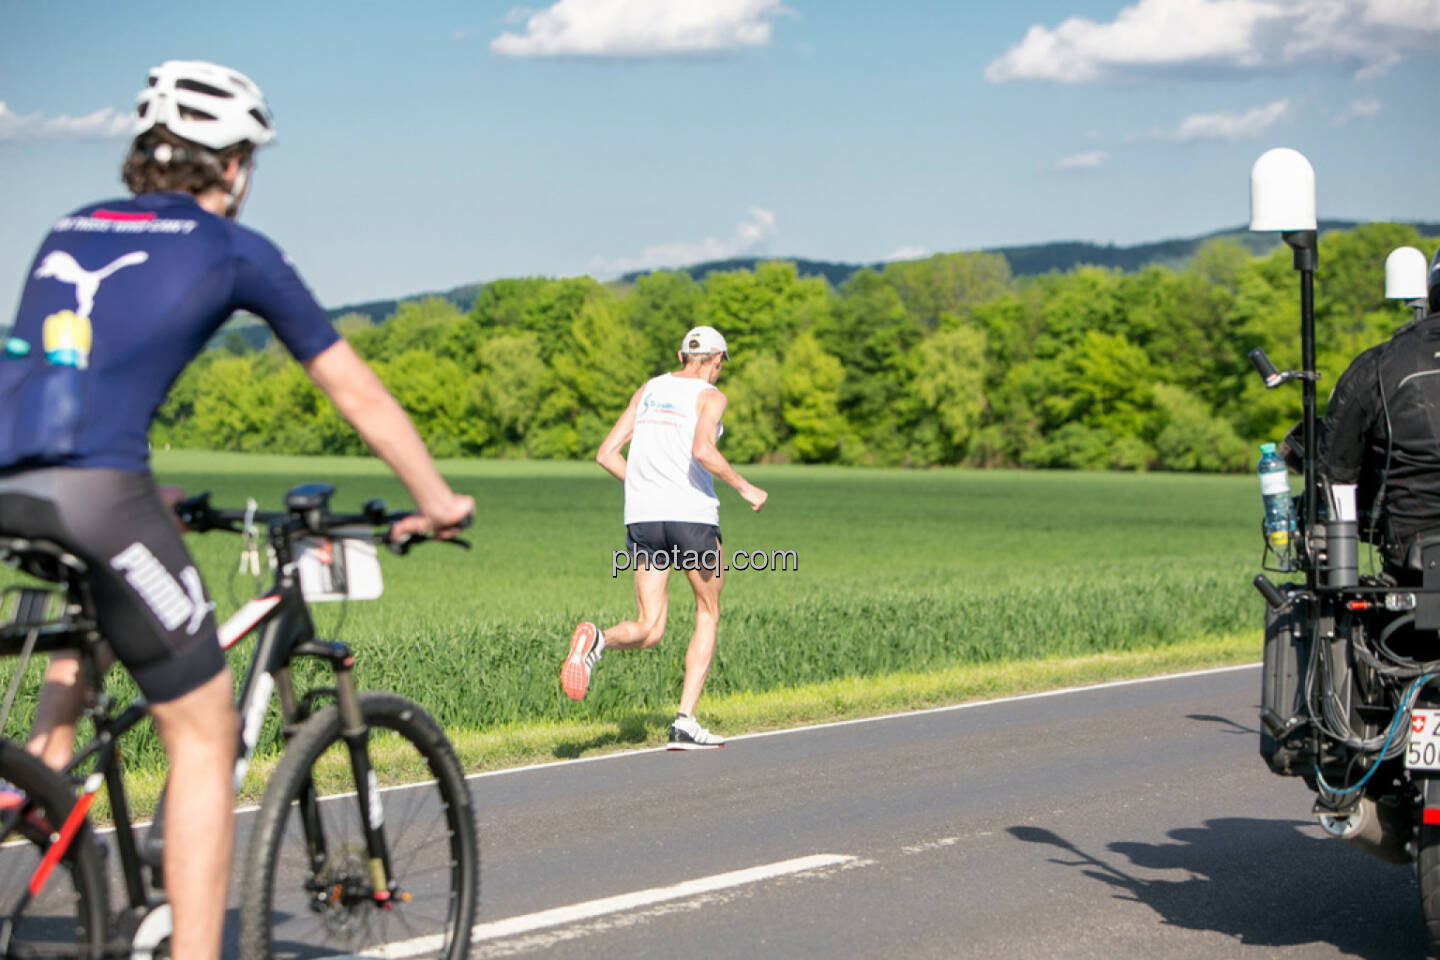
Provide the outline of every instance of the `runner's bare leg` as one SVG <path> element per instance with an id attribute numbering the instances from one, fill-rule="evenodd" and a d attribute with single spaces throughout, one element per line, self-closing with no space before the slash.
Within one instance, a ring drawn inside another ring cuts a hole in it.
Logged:
<path id="1" fill-rule="evenodd" d="M 605 649 L 646 649 L 658 643 L 663 636 L 666 624 L 668 605 L 667 591 L 669 568 L 660 569 L 642 564 L 634 570 L 634 586 L 637 614 L 637 620 L 620 622 L 603 631 Z"/>
<path id="2" fill-rule="evenodd" d="M 684 679 L 679 707 L 680 713 L 693 717 L 714 654 L 718 627 L 719 601 L 723 578 L 724 556 L 720 550 L 718 570 L 688 570 L 687 576 L 695 596 L 695 628 L 686 655 Z"/>

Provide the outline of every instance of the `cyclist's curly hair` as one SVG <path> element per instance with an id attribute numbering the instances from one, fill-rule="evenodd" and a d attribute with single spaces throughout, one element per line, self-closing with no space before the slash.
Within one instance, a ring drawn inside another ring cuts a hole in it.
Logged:
<path id="1" fill-rule="evenodd" d="M 121 179 L 132 193 L 139 194 L 163 191 L 181 191 L 196 195 L 216 187 L 225 189 L 224 170 L 232 158 L 238 157 L 244 166 L 249 163 L 254 151 L 253 143 L 243 142 L 215 151 L 178 137 L 162 126 L 156 126 L 135 138 L 122 166 Z M 169 150 L 156 150 L 163 146 Z M 164 160 L 157 158 L 157 151 Z"/>

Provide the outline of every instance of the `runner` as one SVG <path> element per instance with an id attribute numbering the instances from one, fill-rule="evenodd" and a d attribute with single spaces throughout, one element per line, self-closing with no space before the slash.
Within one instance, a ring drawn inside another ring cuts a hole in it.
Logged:
<path id="1" fill-rule="evenodd" d="M 399 534 L 436 530 L 442 537 L 473 512 L 473 499 L 450 491 L 407 417 L 368 367 L 338 335 L 289 262 L 269 240 L 232 222 L 247 193 L 255 149 L 273 140 L 270 112 L 259 89 L 244 75 L 210 63 L 170 61 L 151 71 L 138 100 L 136 130 L 121 175 L 134 196 L 88 205 L 58 221 L 40 247 L 0 357 L 0 533 L 58 541 L 85 561 L 104 633 L 146 697 L 170 763 L 171 802 L 165 819 L 163 869 L 174 921 L 169 955 L 190 960 L 218 957 L 233 833 L 231 780 L 238 732 L 231 680 L 204 587 L 149 471 L 147 435 L 153 417 L 176 377 L 232 312 L 245 308 L 264 318 L 313 380 L 406 486 L 421 514 L 396 526 Z M 58 766 L 68 759 L 82 697 L 75 655 L 53 658 L 37 710 L 31 749 Z"/>
<path id="2" fill-rule="evenodd" d="M 684 570 L 696 599 L 695 624 L 687 654 L 679 709 L 667 735 L 671 750 L 709 749 L 723 746 L 725 740 L 700 725 L 693 715 L 714 654 L 724 562 L 712 476 L 730 484 L 757 513 L 769 495 L 740 477 L 716 447 L 727 398 L 714 386 L 729 355 L 724 337 L 711 326 L 699 326 L 686 333 L 678 353 L 682 369 L 650 380 L 639 388 L 597 451 L 596 461 L 625 485 L 624 514 L 637 609 L 636 620 L 620 622 L 602 632 L 591 622 L 580 623 L 572 634 L 570 652 L 561 668 L 561 683 L 566 694 L 577 701 L 585 696 L 592 669 L 604 650 L 642 650 L 658 644 L 666 627 L 668 578 L 672 565 Z M 629 461 L 620 451 L 629 442 Z"/>

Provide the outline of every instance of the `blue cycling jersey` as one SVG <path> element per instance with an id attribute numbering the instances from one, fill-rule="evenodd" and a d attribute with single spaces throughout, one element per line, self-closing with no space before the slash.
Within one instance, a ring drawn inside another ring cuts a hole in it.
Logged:
<path id="1" fill-rule="evenodd" d="M 0 350 L 0 469 L 35 466 L 103 467 L 134 471 L 148 470 L 148 427 L 176 377 L 234 310 L 249 310 L 264 319 L 297 360 L 309 360 L 339 339 L 329 319 L 281 252 L 261 234 L 204 211 L 189 194 L 168 192 L 142 195 L 85 207 L 57 222 L 41 247 L 25 283 L 14 325 Z"/>

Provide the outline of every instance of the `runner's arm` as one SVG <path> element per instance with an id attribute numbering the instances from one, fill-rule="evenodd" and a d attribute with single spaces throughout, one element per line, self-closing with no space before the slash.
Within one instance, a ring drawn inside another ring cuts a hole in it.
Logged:
<path id="1" fill-rule="evenodd" d="M 398 533 L 425 532 L 428 526 L 439 532 L 458 523 L 474 511 L 474 498 L 455 494 L 437 471 L 425 445 L 405 412 L 369 367 L 344 340 L 339 340 L 303 363 L 305 371 L 374 452 L 391 468 L 410 494 L 423 520 L 416 517 L 410 528 L 400 529 L 408 520 L 396 525 Z"/>
<path id="2" fill-rule="evenodd" d="M 697 404 L 697 422 L 692 448 L 692 456 L 713 476 L 732 486 L 756 513 L 762 508 L 768 498 L 768 493 L 748 482 L 734 470 L 716 446 L 715 441 L 721 417 L 728 402 L 723 393 L 716 389 L 708 389 L 700 394 Z"/>
<path id="3" fill-rule="evenodd" d="M 643 390 L 643 386 L 635 391 L 627 407 L 617 420 L 597 451 L 595 459 L 605 470 L 623 482 L 625 478 L 627 462 L 621 451 L 633 436 L 636 412 Z"/>

